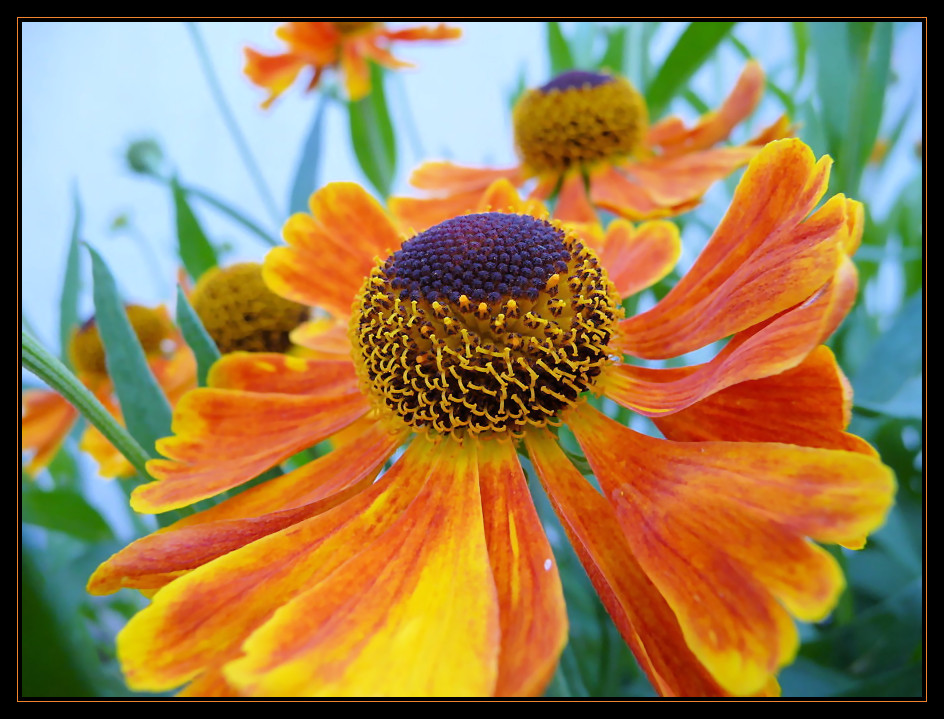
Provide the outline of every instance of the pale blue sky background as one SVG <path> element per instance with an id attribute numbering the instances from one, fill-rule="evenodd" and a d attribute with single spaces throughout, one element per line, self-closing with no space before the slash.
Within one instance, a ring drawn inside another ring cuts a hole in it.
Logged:
<path id="1" fill-rule="evenodd" d="M 208 188 L 276 232 L 276 227 L 259 198 L 213 101 L 185 25 L 177 22 L 25 22 L 22 27 L 22 296 L 24 312 L 48 347 L 56 349 L 59 298 L 71 221 L 71 185 L 77 185 L 85 211 L 84 238 L 97 247 L 108 261 L 129 301 L 151 304 L 170 300 L 175 274 L 173 220 L 169 196 L 163 187 L 129 173 L 122 156 L 129 141 L 151 137 L 159 140 L 184 182 Z M 541 84 L 549 78 L 543 22 L 463 22 L 464 38 L 452 43 L 398 43 L 395 55 L 417 63 L 418 69 L 396 74 L 387 91 L 395 113 L 408 103 L 426 155 L 471 163 L 513 164 L 508 98 L 522 69 L 529 84 Z M 314 109 L 314 98 L 293 87 L 267 112 L 258 107 L 265 94 L 242 75 L 244 45 L 271 52 L 279 50 L 274 22 L 201 22 L 200 27 L 225 92 L 276 200 L 286 207 L 297 158 Z M 785 23 L 742 23 L 736 32 L 772 74 L 785 71 L 793 59 Z M 321 182 L 336 180 L 364 181 L 350 151 L 346 118 L 338 108 L 327 115 Z M 902 103 L 921 88 L 921 28 L 916 22 L 897 46 L 893 66 L 901 79 L 889 102 Z M 266 247 L 209 209 L 198 208 L 200 218 L 214 240 L 233 244 L 232 259 L 261 259 Z M 732 85 L 743 61 L 730 47 L 722 49 L 722 70 L 700 73 L 695 82 L 704 97 L 720 98 Z M 125 212 L 158 254 L 156 263 L 147 261 L 130 237 L 108 232 L 113 219 Z M 404 193 L 409 170 L 422 159 L 406 141 L 402 141 L 397 190 Z M 685 22 L 665 27 L 649 52 L 655 63 L 666 54 Z M 769 99 L 756 116 L 756 124 L 774 119 L 780 108 Z M 919 140 L 922 114 L 917 112 L 909 132 Z M 91 314 L 90 298 L 84 298 L 80 315 Z"/>

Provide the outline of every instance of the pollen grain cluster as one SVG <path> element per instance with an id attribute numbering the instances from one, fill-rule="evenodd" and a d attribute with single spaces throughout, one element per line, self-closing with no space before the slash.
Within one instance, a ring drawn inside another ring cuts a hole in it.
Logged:
<path id="1" fill-rule="evenodd" d="M 576 403 L 582 393 L 591 388 L 608 358 L 607 345 L 620 310 L 619 300 L 594 254 L 560 224 L 514 214 L 486 213 L 452 218 L 414 237 L 372 271 L 356 301 L 350 334 L 359 375 L 376 404 L 418 431 L 459 439 L 486 434 L 521 437 L 529 426 L 558 425 L 560 413 Z"/>
<path id="2" fill-rule="evenodd" d="M 642 145 L 648 128 L 648 110 L 641 95 L 626 79 L 605 74 L 574 70 L 563 73 L 541 87 L 532 89 L 523 95 L 515 107 L 513 117 L 516 147 L 524 163 L 535 172 L 562 172 L 574 167 L 602 160 L 634 155 Z"/>

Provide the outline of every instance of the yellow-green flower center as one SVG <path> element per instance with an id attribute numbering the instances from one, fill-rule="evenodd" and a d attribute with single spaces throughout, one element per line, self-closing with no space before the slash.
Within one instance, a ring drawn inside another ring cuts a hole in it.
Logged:
<path id="1" fill-rule="evenodd" d="M 515 106 L 513 117 L 516 147 L 524 163 L 534 172 L 563 172 L 573 167 L 608 159 L 631 156 L 642 147 L 648 127 L 648 112 L 643 97 L 627 80 L 609 75 L 580 71 L 569 71 L 555 78 L 543 86 L 527 91 Z"/>
<path id="2" fill-rule="evenodd" d="M 105 351 L 94 316 L 84 323 L 73 335 L 69 343 L 68 352 L 71 362 L 77 373 L 83 374 L 94 373 L 104 374 L 106 370 Z M 132 327 L 146 354 L 150 355 L 160 352 L 162 341 L 169 336 L 170 326 L 165 317 L 157 310 L 137 305 L 127 305 L 125 310 Z"/>
<path id="3" fill-rule="evenodd" d="M 289 333 L 307 318 L 308 312 L 304 306 L 276 295 L 264 284 L 260 265 L 256 263 L 241 263 L 225 268 L 213 268 L 202 276 L 195 287 L 190 299 L 194 309 L 222 354 L 238 351 L 271 352 L 285 352 L 290 346 Z"/>
<path id="4" fill-rule="evenodd" d="M 591 388 L 608 358 L 607 345 L 620 310 L 619 300 L 595 255 L 559 224 L 514 214 L 488 213 L 457 217 L 435 226 L 405 242 L 401 248 L 372 271 L 357 299 L 350 328 L 358 374 L 375 404 L 416 430 L 460 440 L 470 435 L 499 434 L 521 437 L 529 426 L 559 425 L 561 414 Z"/>

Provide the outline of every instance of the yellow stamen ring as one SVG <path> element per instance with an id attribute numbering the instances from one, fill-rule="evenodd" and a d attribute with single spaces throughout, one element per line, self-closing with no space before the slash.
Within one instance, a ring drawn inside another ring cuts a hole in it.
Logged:
<path id="1" fill-rule="evenodd" d="M 396 416 L 414 430 L 461 440 L 468 436 L 501 435 L 520 438 L 529 426 L 559 426 L 561 414 L 591 388 L 608 358 L 607 343 L 621 312 L 619 299 L 593 252 L 560 225 L 526 216 L 487 213 L 450 219 L 407 241 L 399 251 L 373 269 L 356 301 L 351 327 L 354 358 L 363 385 L 383 413 Z"/>

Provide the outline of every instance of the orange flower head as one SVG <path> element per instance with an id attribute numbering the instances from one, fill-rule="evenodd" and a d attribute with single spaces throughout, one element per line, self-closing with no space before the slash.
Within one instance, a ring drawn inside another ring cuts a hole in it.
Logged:
<path id="1" fill-rule="evenodd" d="M 264 352 L 285 352 L 290 346 L 289 334 L 308 317 L 308 308 L 276 295 L 263 283 L 261 264 L 248 262 L 231 265 L 225 268 L 215 267 L 204 274 L 197 283 L 190 299 L 195 311 L 222 354 L 238 351 Z"/>
<path id="2" fill-rule="evenodd" d="M 573 168 L 587 167 L 596 162 L 618 160 L 633 156 L 643 147 L 648 126 L 648 114 L 644 99 L 627 79 L 606 74 L 575 70 L 563 73 L 541 87 L 527 91 L 515 106 L 513 114 L 515 144 L 523 163 L 533 174 L 552 173 L 562 174 Z"/>
<path id="3" fill-rule="evenodd" d="M 606 346 L 620 313 L 620 300 L 594 254 L 561 224 L 516 214 L 484 213 L 450 219 L 410 239 L 371 272 L 357 298 L 350 323 L 355 365 L 363 386 L 381 409 L 394 414 L 413 431 L 460 440 L 473 436 L 523 436 L 528 428 L 560 425 L 562 412 L 573 407 L 594 383 L 608 359 Z"/>
<path id="4" fill-rule="evenodd" d="M 106 374 L 105 351 L 93 316 L 73 333 L 68 348 L 69 357 L 77 372 L 81 374 Z M 127 305 L 126 312 L 132 327 L 146 354 L 152 355 L 161 351 L 162 342 L 169 337 L 172 329 L 166 316 L 158 310 L 137 305 Z"/>
<path id="5" fill-rule="evenodd" d="M 535 696 L 547 687 L 567 639 L 567 615 L 555 555 L 531 497 L 519 450 L 526 456 L 601 600 L 657 692 L 669 696 L 776 695 L 776 673 L 797 655 L 796 620 L 821 621 L 835 605 L 845 583 L 839 564 L 818 542 L 860 548 L 893 502 L 894 477 L 869 445 L 845 431 L 852 407 L 849 386 L 824 342 L 849 310 L 857 288 L 852 253 L 862 233 L 863 207 L 839 194 L 822 203 L 831 165 L 794 139 L 762 148 L 743 175 L 727 214 L 688 273 L 654 307 L 624 320 L 619 298 L 651 286 L 668 273 L 680 255 L 679 229 L 665 220 L 572 228 L 518 195 L 507 179 L 492 183 L 473 210 L 405 238 L 382 206 L 356 184 L 335 182 L 312 194 L 309 213 L 294 214 L 283 229 L 287 245 L 268 254 L 262 276 L 276 294 L 331 313 L 291 333 L 316 356 L 237 352 L 220 358 L 203 387 L 186 395 L 175 408 L 174 436 L 162 439 L 148 469 L 157 480 L 134 489 L 132 507 L 150 513 L 180 508 L 238 488 L 307 448 L 331 439 L 331 451 L 268 481 L 257 483 L 126 547 L 100 566 L 88 583 L 95 595 L 131 586 L 154 596 L 118 635 L 118 656 L 129 687 L 198 696 Z M 638 433 L 586 401 L 596 393 L 652 420 L 662 437 Z M 570 429 L 595 477 L 594 487 L 560 446 L 557 425 Z M 688 366 L 652 366 L 730 338 L 710 361 Z"/>
<path id="6" fill-rule="evenodd" d="M 468 168 L 448 162 L 427 162 L 414 171 L 410 182 L 429 196 L 418 198 L 392 197 L 391 208 L 405 229 L 422 230 L 452 215 L 473 211 L 492 182 L 505 178 L 517 186 L 530 185 L 530 197 L 539 200 L 557 199 L 553 216 L 568 222 L 595 223 L 600 208 L 634 221 L 672 216 L 694 208 L 711 185 L 749 162 L 766 142 L 786 136 L 791 128 L 784 116 L 742 146 L 718 146 L 758 105 L 764 88 L 764 73 L 755 61 L 748 63 L 731 93 L 719 109 L 705 114 L 689 129 L 679 117 L 669 116 L 650 125 L 649 111 L 641 94 L 624 78 L 608 74 L 578 70 L 567 71 L 523 95 L 513 110 L 515 145 L 521 163 L 511 168 Z"/>
<path id="7" fill-rule="evenodd" d="M 269 95 L 262 105 L 266 108 L 293 83 L 304 68 L 311 68 L 312 74 L 307 90 L 316 88 L 325 70 L 336 67 L 340 69 L 349 98 L 353 101 L 361 99 L 370 92 L 369 60 L 394 70 L 412 66 L 389 53 L 389 46 L 398 41 L 433 41 L 455 39 L 461 35 L 461 30 L 441 24 L 434 26 L 419 26 L 396 30 L 387 29 L 382 22 L 366 21 L 350 22 L 291 22 L 283 25 L 275 32 L 289 47 L 283 54 L 266 55 L 249 48 L 245 48 L 246 60 L 245 72 L 252 82 L 269 91 Z"/>

